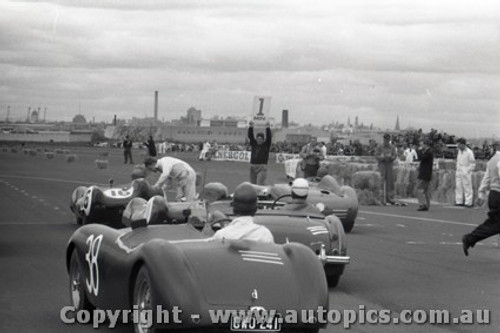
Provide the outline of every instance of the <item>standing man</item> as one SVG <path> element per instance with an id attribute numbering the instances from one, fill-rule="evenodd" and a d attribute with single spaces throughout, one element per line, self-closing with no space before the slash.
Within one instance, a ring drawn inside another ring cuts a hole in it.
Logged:
<path id="1" fill-rule="evenodd" d="M 196 197 L 196 174 L 193 168 L 187 163 L 179 159 L 171 157 L 163 157 L 159 159 L 152 157 L 145 158 L 144 164 L 147 169 L 153 172 L 161 172 L 159 179 L 153 187 L 161 187 L 164 193 L 165 200 L 167 201 L 167 195 L 168 179 L 175 180 L 177 189 L 176 201 L 193 201 Z"/>
<path id="2" fill-rule="evenodd" d="M 383 204 L 395 204 L 394 200 L 394 177 L 393 166 L 394 162 L 397 158 L 397 152 L 395 147 L 391 144 L 390 139 L 390 134 L 386 133 L 383 137 L 383 144 L 376 148 L 375 157 L 378 163 L 378 168 L 381 175 L 382 183 L 383 194 L 384 196 L 382 200 Z"/>
<path id="3" fill-rule="evenodd" d="M 405 162 L 408 163 L 414 162 L 418 160 L 418 156 L 417 153 L 414 148 L 414 144 L 412 143 L 411 142 L 405 150 L 404 150 L 403 154 L 405 158 Z M 420 149 L 422 147 L 421 145 Z"/>
<path id="4" fill-rule="evenodd" d="M 316 177 L 320 166 L 320 161 L 324 159 L 324 158 L 321 152 L 321 148 L 318 146 L 316 137 L 311 137 L 310 142 L 302 147 L 300 154 L 302 160 L 300 163 L 301 168 L 304 173 L 304 178 L 311 178 Z"/>
<path id="5" fill-rule="evenodd" d="M 488 204 L 489 211 L 487 219 L 470 233 L 463 236 L 462 240 L 464 253 L 468 257 L 468 249 L 474 246 L 477 242 L 499 233 L 500 233 L 500 150 L 500 142 L 494 142 L 494 146 L 496 150 L 492 158 L 488 161 L 485 173 L 478 191 L 478 196 L 477 203 L 480 207 L 484 202 L 487 192 L 489 189 Z"/>
<path id="6" fill-rule="evenodd" d="M 128 161 L 130 161 L 130 164 L 133 164 L 131 149 L 132 149 L 132 142 L 130 139 L 129 135 L 128 134 L 125 138 L 124 142 L 123 140 L 124 158 L 124 164 L 127 164 Z"/>
<path id="7" fill-rule="evenodd" d="M 457 140 L 458 148 L 458 152 L 456 166 L 456 186 L 455 190 L 456 198 L 456 205 L 461 206 L 472 207 L 473 205 L 472 173 L 475 167 L 475 158 L 472 150 L 467 147 L 465 138 L 460 138 Z"/>
<path id="8" fill-rule="evenodd" d="M 418 211 L 428 211 L 430 207 L 430 182 L 432 178 L 433 160 L 434 158 L 432 150 L 430 146 L 431 144 L 429 139 L 424 139 L 426 140 L 421 141 L 419 151 L 420 163 L 418 171 L 417 182 L 417 195 L 419 206 Z"/>
<path id="9" fill-rule="evenodd" d="M 202 149 L 199 155 L 198 159 L 201 160 L 208 160 L 209 158 L 209 156 L 208 155 L 211 148 L 211 146 L 208 140 L 206 140 L 202 145 Z"/>
<path id="10" fill-rule="evenodd" d="M 145 144 L 148 150 L 148 153 L 150 157 L 155 157 L 157 156 L 156 145 L 154 141 L 152 136 L 149 136 L 149 138 L 145 143 L 144 141 L 144 146 Z"/>
<path id="11" fill-rule="evenodd" d="M 269 122 L 266 122 L 266 131 L 265 138 L 263 133 L 258 133 L 254 138 L 254 122 L 250 120 L 248 131 L 248 137 L 250 144 L 251 148 L 250 169 L 250 181 L 252 184 L 263 185 L 265 184 L 267 176 L 267 167 L 270 149 L 271 148 L 272 136 Z"/>

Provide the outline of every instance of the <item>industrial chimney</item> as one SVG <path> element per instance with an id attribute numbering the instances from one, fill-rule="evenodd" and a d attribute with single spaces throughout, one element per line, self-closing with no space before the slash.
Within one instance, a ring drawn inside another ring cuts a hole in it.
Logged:
<path id="1" fill-rule="evenodd" d="M 288 110 L 282 110 L 282 128 L 288 128 L 289 126 L 289 119 Z"/>
<path id="2" fill-rule="evenodd" d="M 156 123 L 158 120 L 158 91 L 155 91 L 154 108 L 154 119 Z"/>

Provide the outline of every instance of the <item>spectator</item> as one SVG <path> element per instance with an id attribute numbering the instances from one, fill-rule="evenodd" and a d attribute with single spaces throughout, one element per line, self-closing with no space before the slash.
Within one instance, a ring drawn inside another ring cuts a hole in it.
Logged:
<path id="1" fill-rule="evenodd" d="M 405 160 L 406 163 L 414 162 L 419 159 L 418 158 L 417 152 L 415 151 L 414 146 L 411 142 L 408 147 L 405 149 L 403 153 Z"/>
<path id="2" fill-rule="evenodd" d="M 149 156 L 151 157 L 155 157 L 157 156 L 156 145 L 154 141 L 152 136 L 149 136 L 149 139 L 143 144 L 147 147 Z"/>
<path id="3" fill-rule="evenodd" d="M 270 149 L 272 140 L 272 136 L 269 122 L 266 123 L 266 133 L 265 138 L 263 133 L 258 133 L 254 138 L 254 123 L 251 121 L 249 124 L 248 133 L 247 133 L 251 148 L 250 169 L 250 181 L 252 184 L 263 185 L 265 184 L 267 176 L 267 167 Z"/>
<path id="4" fill-rule="evenodd" d="M 211 146 L 208 140 L 207 140 L 202 144 L 202 148 L 201 151 L 199 155 L 199 160 L 209 160 L 209 157 L 211 156 L 208 155 L 211 148 Z"/>
<path id="5" fill-rule="evenodd" d="M 498 150 L 500 147 L 500 142 L 496 142 L 492 145 L 497 149 L 492 158 L 488 161 L 485 173 L 478 191 L 478 195 L 477 204 L 482 207 L 487 193 L 489 190 L 488 201 L 488 206 L 489 210 L 487 219 L 470 233 L 463 236 L 462 240 L 464 253 L 468 257 L 468 249 L 474 246 L 477 242 L 499 233 L 500 233 L 500 151 Z"/>
<path id="6" fill-rule="evenodd" d="M 472 173 L 475 167 L 475 160 L 474 155 L 471 149 L 466 146 L 466 140 L 463 138 L 459 138 L 457 141 L 458 152 L 456 166 L 456 186 L 455 191 L 456 205 L 461 206 L 472 207 L 473 205 Z"/>
<path id="7" fill-rule="evenodd" d="M 383 192 L 383 197 L 382 204 L 395 204 L 394 199 L 394 177 L 393 166 L 394 162 L 397 158 L 397 152 L 395 147 L 391 144 L 390 140 L 390 136 L 387 132 L 383 137 L 383 144 L 376 148 L 375 156 L 378 163 L 379 171 L 381 175 Z"/>
<path id="8" fill-rule="evenodd" d="M 234 192 L 233 207 L 233 213 L 239 216 L 236 218 L 224 228 L 218 231 L 213 235 L 213 239 L 234 239 L 239 240 L 243 239 L 268 243 L 273 243 L 274 239 L 272 233 L 264 226 L 255 224 L 253 218 L 257 209 L 257 201 L 258 197 L 257 192 L 253 186 L 249 183 L 245 182 L 236 187 Z"/>
<path id="9" fill-rule="evenodd" d="M 147 169 L 153 172 L 162 172 L 156 183 L 153 187 L 157 188 L 161 187 L 164 193 L 165 201 L 168 201 L 167 195 L 168 179 L 175 180 L 177 189 L 176 201 L 193 201 L 196 197 L 196 173 L 192 167 L 186 162 L 176 158 L 170 157 L 163 157 L 159 159 L 152 157 L 145 158 L 144 164 Z"/>
<path id="10" fill-rule="evenodd" d="M 123 140 L 124 158 L 124 164 L 127 164 L 129 161 L 131 165 L 132 163 L 133 165 L 132 152 L 131 154 L 132 146 L 132 142 L 130 139 L 129 135 L 128 134 L 125 138 L 124 142 Z"/>
<path id="11" fill-rule="evenodd" d="M 419 206 L 418 211 L 428 211 L 430 208 L 430 182 L 432 178 L 433 160 L 434 158 L 432 150 L 430 146 L 431 144 L 430 139 L 426 139 L 421 142 L 419 150 L 419 154 L 420 164 L 418 169 L 417 184 L 417 195 Z"/>

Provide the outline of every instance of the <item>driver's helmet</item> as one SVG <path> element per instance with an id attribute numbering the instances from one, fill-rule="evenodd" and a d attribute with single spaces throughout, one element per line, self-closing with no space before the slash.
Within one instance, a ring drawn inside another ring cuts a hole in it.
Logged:
<path id="1" fill-rule="evenodd" d="M 253 216 L 257 209 L 257 205 L 258 195 L 256 190 L 249 182 L 244 182 L 236 187 L 233 196 L 233 211 L 235 215 L 241 215 L 243 216 L 247 215 Z"/>
<path id="2" fill-rule="evenodd" d="M 304 199 L 307 198 L 309 191 L 309 185 L 307 180 L 303 178 L 296 178 L 292 183 L 291 188 L 291 192 L 292 198 Z"/>

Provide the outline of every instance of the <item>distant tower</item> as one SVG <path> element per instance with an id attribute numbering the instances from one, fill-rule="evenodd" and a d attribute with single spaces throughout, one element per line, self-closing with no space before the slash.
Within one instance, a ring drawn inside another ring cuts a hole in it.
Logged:
<path id="1" fill-rule="evenodd" d="M 356 116 L 355 119 L 355 127 L 358 127 L 358 116 Z"/>
<path id="2" fill-rule="evenodd" d="M 350 117 L 348 117 L 347 125 L 349 128 L 351 124 Z"/>
<path id="3" fill-rule="evenodd" d="M 47 109 L 45 106 L 44 111 L 43 120 L 44 124 L 46 120 L 46 115 Z"/>
<path id="4" fill-rule="evenodd" d="M 282 128 L 288 128 L 289 126 L 289 115 L 288 110 L 282 110 Z"/>
<path id="5" fill-rule="evenodd" d="M 27 115 L 26 120 L 26 122 L 29 122 L 30 121 L 31 107 L 28 107 Z"/>
<path id="6" fill-rule="evenodd" d="M 10 110 L 10 106 L 11 105 L 7 106 L 6 122 L 7 123 L 9 122 Z"/>
<path id="7" fill-rule="evenodd" d="M 400 131 L 399 114 L 397 117 L 395 128 L 396 131 Z"/>
<path id="8" fill-rule="evenodd" d="M 156 123 L 158 120 L 158 91 L 155 91 L 154 94 L 154 119 Z"/>

